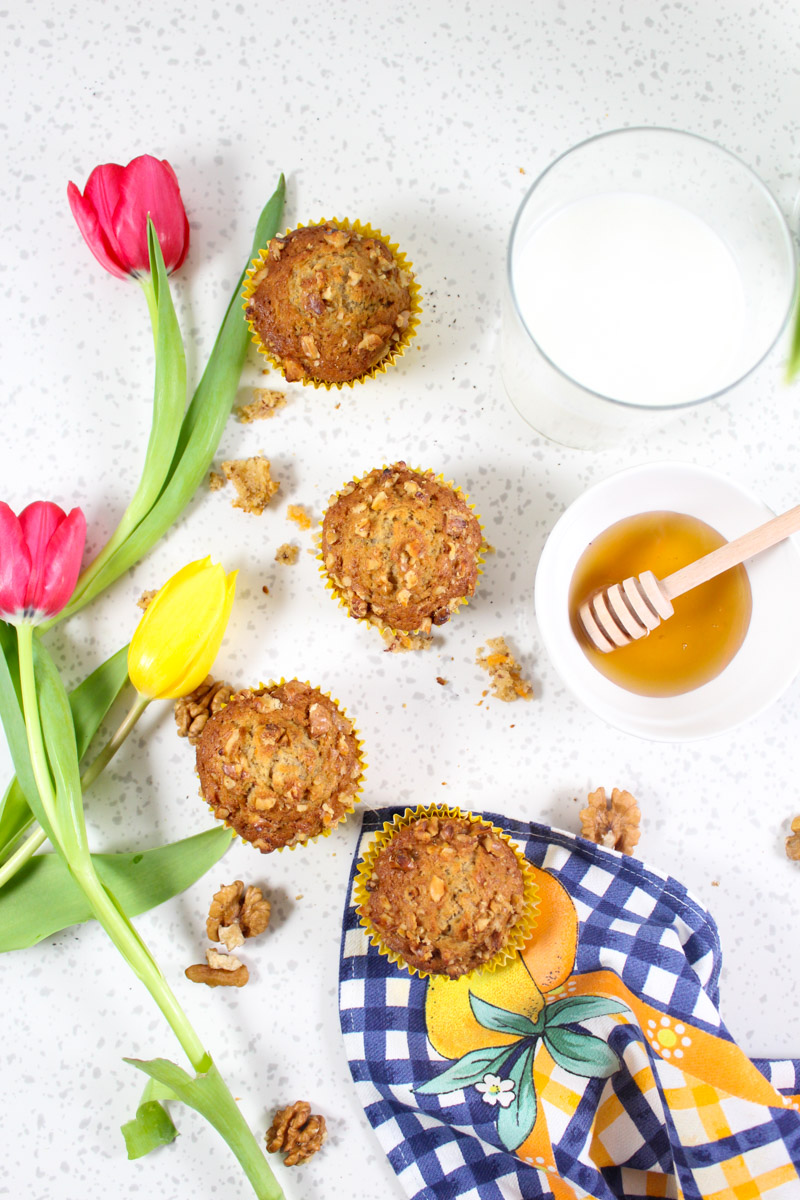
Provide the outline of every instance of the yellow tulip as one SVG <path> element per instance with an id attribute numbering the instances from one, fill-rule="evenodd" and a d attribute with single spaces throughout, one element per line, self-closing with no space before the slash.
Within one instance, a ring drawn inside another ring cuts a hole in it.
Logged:
<path id="1" fill-rule="evenodd" d="M 208 674 L 219 649 L 231 611 L 237 571 L 226 576 L 221 565 L 215 564 L 208 557 L 186 565 L 165 583 L 148 606 L 132 638 L 128 656 L 128 670 L 131 681 L 139 693 L 147 699 L 173 699 L 191 693 Z"/>

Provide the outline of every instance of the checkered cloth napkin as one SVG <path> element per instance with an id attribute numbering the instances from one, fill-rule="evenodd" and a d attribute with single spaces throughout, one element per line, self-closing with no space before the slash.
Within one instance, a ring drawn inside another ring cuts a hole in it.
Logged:
<path id="1" fill-rule="evenodd" d="M 800 1200 L 800 1060 L 750 1060 L 732 1039 L 719 1014 L 720 948 L 715 924 L 680 883 L 634 860 L 560 831 L 487 813 L 485 818 L 509 833 L 537 870 L 543 905 L 558 914 L 507 967 L 467 980 L 423 980 L 396 967 L 371 944 L 356 918 L 352 879 L 363 848 L 399 808 L 365 813 L 345 908 L 340 970 L 340 1016 L 347 1056 L 362 1105 L 408 1197 L 427 1200 L 560 1200 L 671 1197 L 697 1200 Z"/>

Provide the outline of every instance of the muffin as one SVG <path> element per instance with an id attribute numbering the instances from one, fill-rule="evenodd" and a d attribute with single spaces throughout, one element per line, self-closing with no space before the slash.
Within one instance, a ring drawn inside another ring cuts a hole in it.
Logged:
<path id="1" fill-rule="evenodd" d="M 381 238 L 329 223 L 299 228 L 282 237 L 274 237 L 255 264 L 245 289 L 247 317 L 257 343 L 279 367 L 288 381 L 316 381 L 326 384 L 344 384 L 364 376 L 396 350 L 409 329 L 416 303 L 411 275 Z"/>
<path id="2" fill-rule="evenodd" d="M 360 746 L 351 722 L 331 699 L 306 683 L 294 680 L 234 694 L 227 705 L 209 718 L 197 743 L 197 767 L 202 794 L 215 816 L 264 853 L 297 844 L 330 831 L 355 806 L 362 773 Z"/>
<path id="3" fill-rule="evenodd" d="M 454 979 L 506 956 L 503 951 L 517 949 L 531 927 L 535 887 L 522 867 L 521 857 L 506 838 L 487 823 L 454 810 L 436 808 L 390 828 L 381 846 L 364 861 L 359 909 L 363 923 L 376 935 L 379 945 L 404 966 L 423 974 L 446 975 Z"/>
<path id="4" fill-rule="evenodd" d="M 324 569 L 334 589 L 353 617 L 372 620 L 396 630 L 429 632 L 432 625 L 442 625 L 474 591 L 480 571 L 480 552 L 483 538 L 480 523 L 458 490 L 434 477 L 433 472 L 410 470 L 403 461 L 372 471 L 362 479 L 346 485 L 332 500 L 323 517 L 320 548 Z"/>

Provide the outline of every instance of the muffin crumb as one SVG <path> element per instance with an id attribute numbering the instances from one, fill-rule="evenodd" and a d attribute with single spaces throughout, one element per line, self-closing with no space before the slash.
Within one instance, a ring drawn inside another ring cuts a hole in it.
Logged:
<path id="1" fill-rule="evenodd" d="M 234 507 L 255 515 L 261 515 L 273 496 L 279 489 L 280 483 L 271 477 L 269 460 L 260 455 L 244 459 L 226 461 L 221 464 L 226 477 L 234 484 L 237 495 L 232 503 Z"/>
<path id="2" fill-rule="evenodd" d="M 532 684 L 522 678 L 520 665 L 511 653 L 504 637 L 486 639 L 488 653 L 483 653 L 484 647 L 479 648 L 476 657 L 476 664 L 488 671 L 490 676 L 492 694 L 497 699 L 508 702 L 521 698 L 528 700 L 533 696 Z"/>
<path id="3" fill-rule="evenodd" d="M 284 565 L 291 565 L 297 562 L 299 551 L 299 547 L 290 543 L 285 543 L 278 547 L 275 556 L 275 561 Z"/>
<path id="4" fill-rule="evenodd" d="M 445 677 L 436 676 L 436 681 L 438 684 L 443 686 L 447 685 L 448 681 Z"/>
<path id="5" fill-rule="evenodd" d="M 150 604 L 157 594 L 158 589 L 150 589 L 142 592 L 136 603 L 141 610 L 146 611 Z"/>
<path id="6" fill-rule="evenodd" d="M 303 505 L 289 505 L 287 509 L 287 519 L 293 522 L 302 530 L 307 530 L 311 528 L 313 522 L 311 517 Z"/>
<path id="7" fill-rule="evenodd" d="M 631 855 L 640 838 L 641 813 L 637 803 L 630 792 L 613 788 L 610 800 L 606 796 L 605 789 L 601 787 L 588 795 L 588 805 L 580 812 L 581 836 L 600 845 Z"/>
<path id="8" fill-rule="evenodd" d="M 261 388 L 252 388 L 253 400 L 250 404 L 244 405 L 237 409 L 238 420 L 242 423 L 247 424 L 259 420 L 270 419 L 275 416 L 277 410 L 286 405 L 286 396 L 284 392 L 278 390 Z"/>
<path id="9" fill-rule="evenodd" d="M 792 834 L 786 840 L 786 854 L 789 859 L 795 861 L 800 861 L 800 816 L 796 816 L 791 823 L 791 828 Z"/>
<path id="10" fill-rule="evenodd" d="M 212 470 L 209 475 L 208 487 L 211 492 L 216 491 L 226 486 L 227 480 L 224 476 Z"/>

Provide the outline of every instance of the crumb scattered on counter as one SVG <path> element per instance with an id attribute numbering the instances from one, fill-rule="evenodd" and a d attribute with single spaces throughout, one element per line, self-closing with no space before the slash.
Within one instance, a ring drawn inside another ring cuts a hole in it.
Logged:
<path id="1" fill-rule="evenodd" d="M 632 794 L 627 791 L 614 788 L 609 800 L 606 796 L 605 789 L 601 787 L 588 795 L 588 805 L 580 813 L 582 836 L 600 845 L 631 855 L 641 836 L 641 812 Z"/>
<path id="2" fill-rule="evenodd" d="M 520 666 L 510 651 L 504 637 L 487 639 L 487 653 L 483 654 L 484 648 L 480 647 L 477 652 L 476 663 L 489 672 L 491 683 L 491 690 L 494 697 L 503 701 L 509 702 L 519 698 L 530 699 L 534 693 L 531 684 L 522 678 Z"/>
<path id="3" fill-rule="evenodd" d="M 789 859 L 795 861 L 800 861 L 800 816 L 796 816 L 792 821 L 790 826 L 792 833 L 786 840 L 786 854 Z"/>
<path id="4" fill-rule="evenodd" d="M 157 593 L 158 589 L 144 590 L 136 602 L 138 607 L 144 611 L 147 609 Z"/>
<path id="5" fill-rule="evenodd" d="M 271 477 L 269 460 L 260 455 L 244 459 L 222 462 L 222 469 L 228 480 L 232 482 L 237 494 L 232 506 L 255 515 L 261 515 L 273 496 L 279 489 L 280 483 Z"/>
<path id="6" fill-rule="evenodd" d="M 263 594 L 266 596 L 269 595 L 269 588 L 267 585 L 263 585 L 261 589 Z"/>
<path id="7" fill-rule="evenodd" d="M 260 420 L 273 418 L 278 409 L 286 406 L 286 396 L 284 392 L 278 390 L 258 388 L 252 388 L 253 401 L 249 404 L 239 407 L 237 413 L 239 421 L 245 424 Z"/>
<path id="8" fill-rule="evenodd" d="M 311 528 L 313 522 L 311 517 L 303 505 L 289 505 L 287 509 L 287 519 L 294 522 L 302 530 L 307 530 Z"/>
<path id="9" fill-rule="evenodd" d="M 285 565 L 290 565 L 296 563 L 299 553 L 299 547 L 290 543 L 285 543 L 278 547 L 275 556 L 275 561 Z"/>
<path id="10" fill-rule="evenodd" d="M 439 676 L 437 676 L 436 681 L 438 684 L 443 686 L 447 685 L 448 681 L 447 679 Z"/>
<path id="11" fill-rule="evenodd" d="M 225 477 L 217 472 L 211 471 L 209 475 L 209 480 L 208 484 L 210 492 L 216 491 L 226 486 L 227 481 Z"/>

